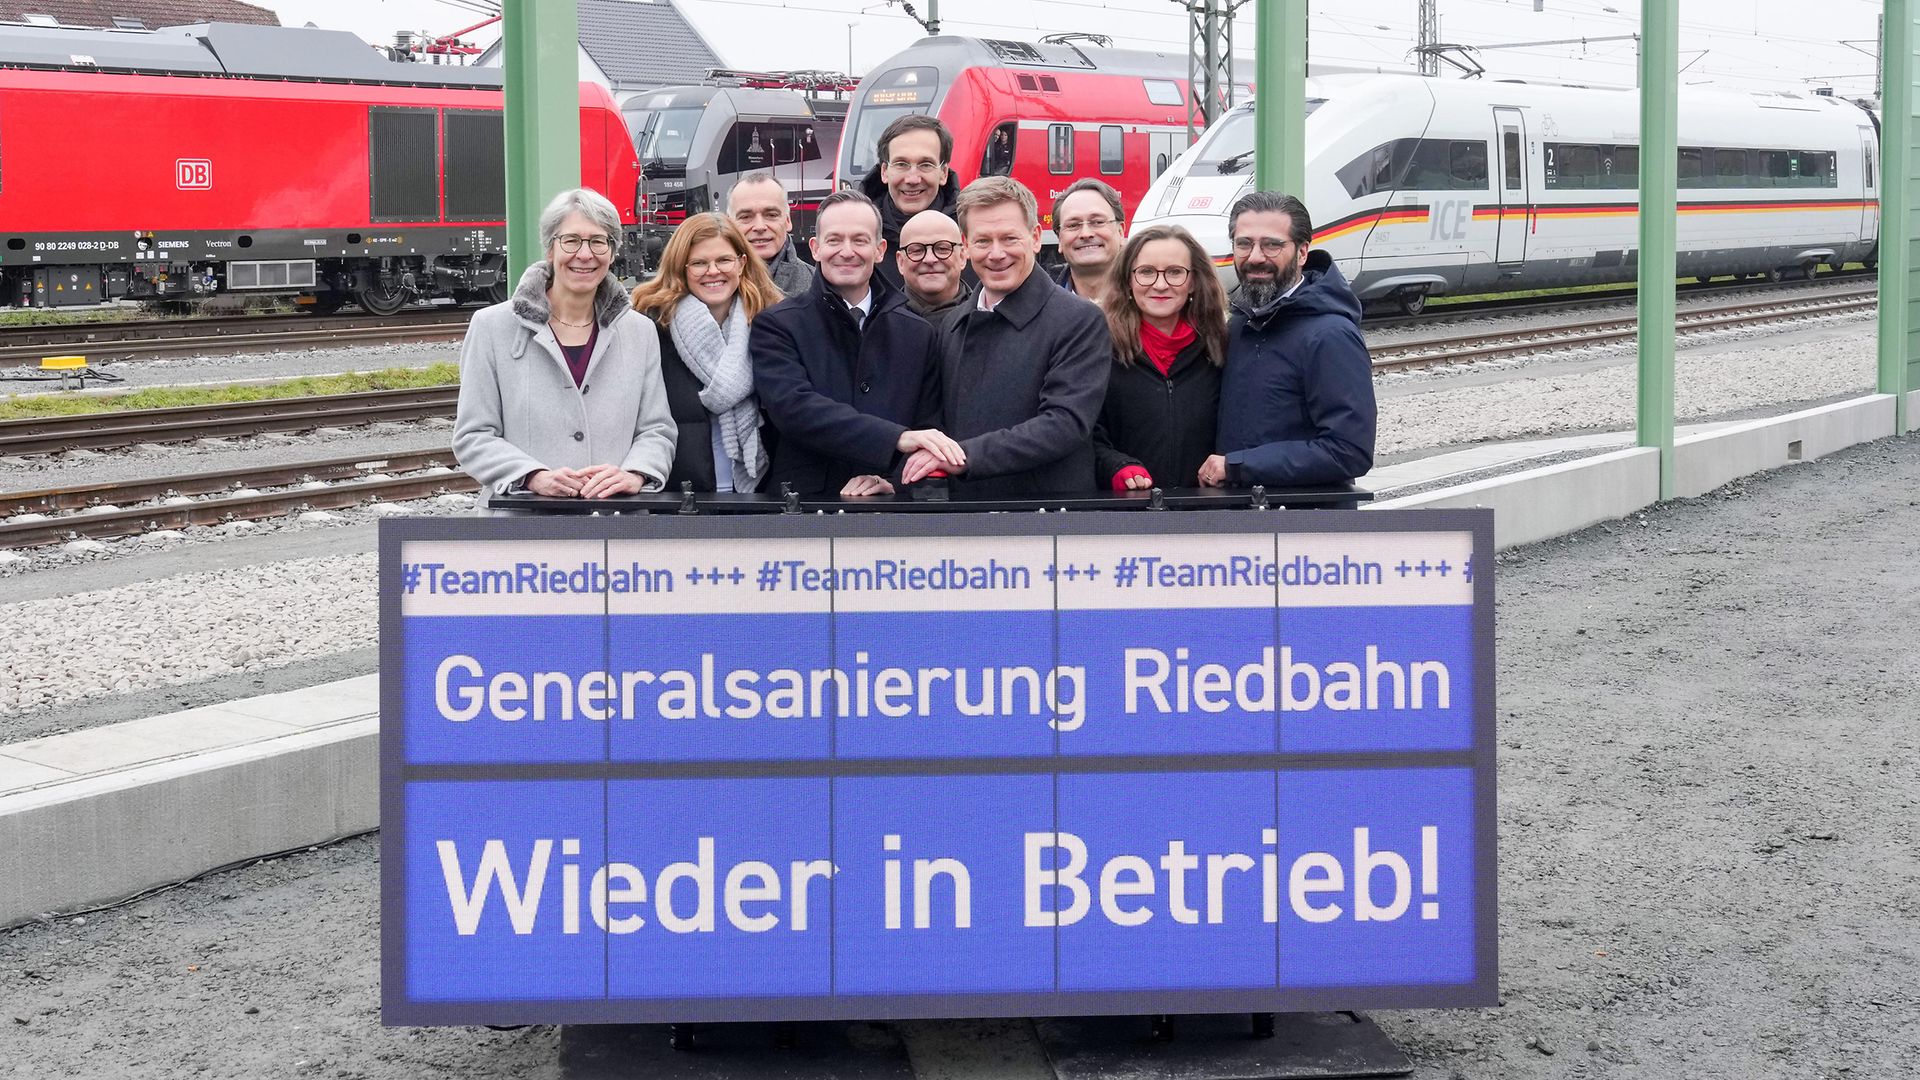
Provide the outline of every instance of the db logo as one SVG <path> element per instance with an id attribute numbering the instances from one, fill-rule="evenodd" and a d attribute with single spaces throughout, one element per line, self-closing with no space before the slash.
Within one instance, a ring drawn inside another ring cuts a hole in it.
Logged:
<path id="1" fill-rule="evenodd" d="M 184 190 L 203 190 L 212 188 L 211 173 L 211 161 L 207 159 L 178 159 L 175 164 L 177 188 Z"/>
<path id="2" fill-rule="evenodd" d="M 1205 209 L 1210 207 L 1213 197 L 1209 195 L 1205 195 L 1192 198 L 1188 204 L 1188 209 L 1195 210 Z"/>

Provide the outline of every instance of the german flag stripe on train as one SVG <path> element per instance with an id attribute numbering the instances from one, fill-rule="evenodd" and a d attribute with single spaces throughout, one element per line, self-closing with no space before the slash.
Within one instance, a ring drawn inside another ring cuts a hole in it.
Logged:
<path id="1" fill-rule="evenodd" d="M 1323 226 L 1315 231 L 1314 242 L 1319 243 L 1379 224 L 1408 224 L 1426 222 L 1430 219 L 1431 206 L 1392 207 L 1377 211 L 1362 212 Z"/>

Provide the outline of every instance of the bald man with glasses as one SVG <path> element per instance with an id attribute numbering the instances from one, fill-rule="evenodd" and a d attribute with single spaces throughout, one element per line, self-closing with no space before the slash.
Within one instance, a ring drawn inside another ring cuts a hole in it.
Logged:
<path id="1" fill-rule="evenodd" d="M 902 276 L 910 308 L 937 327 L 952 311 L 964 309 L 974 297 L 975 289 L 964 273 L 966 257 L 960 228 L 952 218 L 936 210 L 925 210 L 911 218 L 901 230 L 901 246 L 895 255 L 896 265 Z"/>

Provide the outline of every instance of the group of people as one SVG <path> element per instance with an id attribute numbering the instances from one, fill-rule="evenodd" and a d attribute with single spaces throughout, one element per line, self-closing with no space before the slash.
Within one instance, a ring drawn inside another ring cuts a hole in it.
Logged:
<path id="1" fill-rule="evenodd" d="M 1229 298 L 1205 249 L 1181 227 L 1153 226 L 1126 238 L 1121 196 L 1099 179 L 1076 180 L 1055 199 L 1051 218 L 1065 265 L 1055 278 L 1038 265 L 1042 233 L 1035 195 L 1008 176 L 985 176 L 960 188 L 951 168 L 952 136 L 935 117 L 901 116 L 879 136 L 878 163 L 859 188 L 837 191 L 820 202 L 807 262 L 796 251 L 785 188 L 770 174 L 751 174 L 732 188 L 725 212 L 690 216 L 666 244 L 657 275 L 629 293 L 608 275 L 622 232 L 616 208 L 584 188 L 557 196 L 539 222 L 545 258 L 527 269 L 511 299 L 475 314 L 464 347 L 454 449 L 463 468 L 491 490 L 596 498 L 690 484 L 694 490 L 879 496 L 938 476 L 970 495 L 1015 497 L 1158 487 L 1299 487 L 1344 483 L 1371 469 L 1377 415 L 1358 301 L 1330 257 L 1311 248 L 1311 219 L 1298 198 L 1270 191 L 1246 194 L 1232 207 L 1230 230 L 1238 286 Z"/>

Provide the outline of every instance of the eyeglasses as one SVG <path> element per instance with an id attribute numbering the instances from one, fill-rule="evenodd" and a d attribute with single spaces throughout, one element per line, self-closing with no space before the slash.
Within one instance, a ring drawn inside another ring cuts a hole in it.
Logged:
<path id="1" fill-rule="evenodd" d="M 1170 287 L 1179 287 L 1187 281 L 1191 272 L 1189 267 L 1179 266 L 1160 268 L 1145 266 L 1136 266 L 1132 272 L 1132 280 L 1142 286 L 1151 286 L 1162 278 Z"/>
<path id="2" fill-rule="evenodd" d="M 741 260 L 738 256 L 730 255 L 710 260 L 690 260 L 687 265 L 690 272 L 697 275 L 706 273 L 710 269 L 726 274 L 733 273 L 740 268 Z"/>
<path id="3" fill-rule="evenodd" d="M 946 261 L 961 245 L 956 242 L 941 241 L 932 243 L 915 243 L 907 244 L 901 249 L 909 260 L 916 262 L 924 261 L 930 252 L 936 260 Z"/>
<path id="4" fill-rule="evenodd" d="M 583 237 L 571 234 L 564 234 L 556 237 L 556 242 L 562 251 L 569 254 L 577 253 L 584 244 L 594 255 L 607 255 L 612 249 L 612 242 L 607 236 Z"/>
<path id="5" fill-rule="evenodd" d="M 887 168 L 894 173 L 916 172 L 920 175 L 930 177 L 938 173 L 944 167 L 940 162 L 924 160 L 917 162 L 911 162 L 904 159 L 895 159 L 887 162 Z"/>
<path id="6" fill-rule="evenodd" d="M 1290 239 L 1267 237 L 1258 240 L 1258 247 L 1262 254 L 1270 258 L 1278 256 L 1294 243 Z M 1253 237 L 1240 237 L 1233 240 L 1233 249 L 1237 254 L 1244 255 L 1250 254 L 1257 244 Z"/>
<path id="7" fill-rule="evenodd" d="M 1101 230 L 1115 224 L 1115 219 L 1104 217 L 1095 217 L 1084 219 L 1076 219 L 1061 223 L 1058 230 L 1063 235 L 1084 232 L 1092 232 Z"/>

